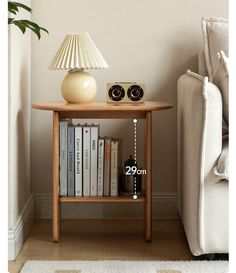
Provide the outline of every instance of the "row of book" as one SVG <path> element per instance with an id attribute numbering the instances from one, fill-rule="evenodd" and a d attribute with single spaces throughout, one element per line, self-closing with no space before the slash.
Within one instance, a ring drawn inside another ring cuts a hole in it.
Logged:
<path id="1" fill-rule="evenodd" d="M 60 132 L 59 136 L 60 154 L 59 167 L 60 196 L 86 196 L 118 196 L 118 181 L 120 165 L 120 139 L 107 137 L 99 137 L 99 125 L 90 124 L 73 124 L 71 120 L 60 120 Z"/>

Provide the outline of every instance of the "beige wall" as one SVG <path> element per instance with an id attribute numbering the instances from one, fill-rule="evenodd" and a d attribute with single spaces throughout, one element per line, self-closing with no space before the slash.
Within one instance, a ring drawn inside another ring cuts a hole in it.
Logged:
<path id="1" fill-rule="evenodd" d="M 70 32 L 81 32 L 88 31 L 110 66 L 108 70 L 91 71 L 98 83 L 98 92 L 96 101 L 105 101 L 105 87 L 107 82 L 120 81 L 136 81 L 146 83 L 146 96 L 148 100 L 168 101 L 174 105 L 174 109 L 154 114 L 153 121 L 153 189 L 154 193 L 176 193 L 176 82 L 179 76 L 189 68 L 197 72 L 197 62 L 196 55 L 202 44 L 200 22 L 202 16 L 216 16 L 227 17 L 227 1 L 223 0 L 171 0 L 164 0 L 160 1 L 152 0 L 141 1 L 133 0 L 88 0 L 84 1 L 78 0 L 52 0 L 48 1 L 38 0 L 32 0 L 33 10 L 33 19 L 47 28 L 50 32 L 50 36 L 44 35 L 40 43 L 34 38 L 32 42 L 32 102 L 62 100 L 60 92 L 60 84 L 66 72 L 62 71 L 49 71 L 48 66 L 65 35 Z M 31 181 L 32 191 L 37 194 L 46 194 L 52 192 L 52 113 L 32 110 L 31 123 Z M 119 136 L 125 138 L 124 158 L 129 154 L 127 147 L 132 146 L 131 123 L 127 121 L 112 122 L 106 121 L 102 125 L 104 135 Z M 139 159 L 142 165 L 143 144 L 142 122 L 139 131 Z"/>

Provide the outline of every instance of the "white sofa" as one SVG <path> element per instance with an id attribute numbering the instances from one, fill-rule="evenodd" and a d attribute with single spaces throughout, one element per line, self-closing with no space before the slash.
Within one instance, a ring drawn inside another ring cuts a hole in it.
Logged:
<path id="1" fill-rule="evenodd" d="M 207 47 L 204 43 L 204 50 L 199 53 L 198 59 L 199 69 L 198 74 L 188 71 L 178 79 L 177 94 L 178 156 L 178 207 L 189 245 L 191 251 L 193 255 L 198 256 L 203 254 L 220 253 L 228 253 L 228 180 L 223 174 L 216 171 L 219 166 L 219 159 L 222 154 L 222 115 L 224 111 L 225 99 L 221 89 L 213 83 L 215 73 L 209 76 L 209 64 L 206 59 L 206 53 Z M 222 39 L 227 39 L 225 35 Z"/>

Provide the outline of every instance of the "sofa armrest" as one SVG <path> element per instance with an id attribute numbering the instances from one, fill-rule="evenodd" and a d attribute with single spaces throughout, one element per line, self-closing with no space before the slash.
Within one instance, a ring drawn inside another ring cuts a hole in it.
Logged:
<path id="1" fill-rule="evenodd" d="M 207 82 L 207 78 L 193 76 L 188 74 L 184 74 L 178 79 L 177 94 L 177 126 L 178 130 L 177 134 L 178 164 L 178 207 L 181 215 L 188 239 L 192 241 L 191 250 L 193 254 L 202 249 L 201 240 L 201 216 L 203 192 L 203 186 L 208 183 L 217 183 L 217 179 L 213 173 L 213 169 L 221 152 L 222 146 L 222 99 L 220 91 L 214 84 Z"/>

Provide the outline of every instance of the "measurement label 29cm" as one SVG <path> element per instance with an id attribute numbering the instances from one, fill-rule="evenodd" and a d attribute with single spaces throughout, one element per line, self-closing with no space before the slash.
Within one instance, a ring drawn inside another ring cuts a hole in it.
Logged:
<path id="1" fill-rule="evenodd" d="M 125 174 L 128 175 L 146 175 L 147 173 L 147 171 L 145 170 L 139 169 L 135 166 L 126 166 L 126 170 Z"/>

